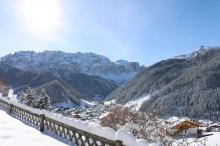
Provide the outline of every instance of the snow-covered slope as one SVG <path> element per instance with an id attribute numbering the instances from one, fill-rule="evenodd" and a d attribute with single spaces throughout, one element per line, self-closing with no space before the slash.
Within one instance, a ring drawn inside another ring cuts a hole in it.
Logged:
<path id="1" fill-rule="evenodd" d="M 187 138 L 179 139 L 175 141 L 174 141 L 172 145 L 175 146 L 181 146 L 179 145 L 188 146 L 220 146 L 220 132 L 210 132 L 208 133 L 203 133 L 206 134 L 212 134 L 212 135 L 202 138 Z"/>
<path id="2" fill-rule="evenodd" d="M 134 110 L 139 111 L 140 108 L 143 103 L 144 102 L 150 99 L 150 95 L 146 94 L 134 100 L 132 100 L 125 104 L 125 106 L 133 109 Z"/>
<path id="3" fill-rule="evenodd" d="M 5 111 L 0 110 L 0 145 L 3 146 L 13 146 L 17 145 L 28 146 L 67 146 L 67 144 L 61 142 L 51 137 L 41 133 L 40 131 L 24 124 L 20 121 L 11 117 L 4 112 Z"/>
<path id="4" fill-rule="evenodd" d="M 198 50 L 191 53 L 182 55 L 176 56 L 170 59 L 192 59 L 199 56 L 204 55 L 215 49 L 219 49 L 219 47 L 213 47 L 205 46 L 201 46 Z"/>
<path id="5" fill-rule="evenodd" d="M 1 62 L 6 63 L 14 67 L 25 70 L 47 70 L 54 71 L 59 77 L 59 71 L 65 69 L 66 72 L 84 73 L 86 74 L 99 76 L 106 79 L 112 80 L 119 83 L 126 81 L 134 76 L 140 69 L 139 63 L 133 62 L 129 62 L 124 60 L 120 60 L 115 62 L 113 62 L 106 57 L 92 53 L 66 53 L 59 51 L 46 51 L 38 53 L 30 51 L 21 51 L 13 54 L 9 54 L 1 59 Z"/>

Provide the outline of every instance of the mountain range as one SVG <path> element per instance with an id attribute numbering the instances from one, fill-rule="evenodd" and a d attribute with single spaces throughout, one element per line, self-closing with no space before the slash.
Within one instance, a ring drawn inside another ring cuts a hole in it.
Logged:
<path id="1" fill-rule="evenodd" d="M 120 84 L 128 80 L 134 76 L 140 69 L 140 65 L 136 62 L 129 62 L 124 60 L 120 60 L 113 62 L 106 57 L 92 53 L 67 53 L 59 51 L 45 51 L 38 53 L 31 51 L 20 51 L 13 54 L 10 54 L 6 56 L 1 58 L 1 62 L 23 70 L 42 71 L 49 71 L 53 72 L 57 76 L 64 75 L 64 72 L 69 73 L 81 73 L 89 75 L 98 76 L 105 79 L 114 81 L 115 83 Z"/>
<path id="2" fill-rule="evenodd" d="M 184 55 L 161 61 L 151 66 L 147 67 L 142 71 L 138 73 L 135 77 L 126 83 L 121 86 L 105 98 L 108 100 L 114 100 L 118 103 L 125 104 L 130 101 L 134 101 L 145 95 L 149 95 L 150 98 L 143 102 L 140 108 L 140 111 L 153 113 L 158 116 L 164 117 L 171 116 L 186 116 L 196 118 L 203 118 L 215 120 L 220 120 L 220 48 L 218 47 L 206 48 L 208 47 L 201 47 L 201 49 L 192 53 L 193 54 Z"/>
<path id="3" fill-rule="evenodd" d="M 18 94 L 30 87 L 38 90 L 41 88 L 46 88 L 47 92 L 52 98 L 53 103 L 66 102 L 72 102 L 75 104 L 79 104 L 80 99 L 93 100 L 102 100 L 109 94 L 113 91 L 120 85 L 132 78 L 137 72 L 143 68 L 138 63 L 134 62 L 129 62 L 124 60 L 120 60 L 113 62 L 106 57 L 92 53 L 67 53 L 59 51 L 46 51 L 38 53 L 31 51 L 19 51 L 12 54 L 7 55 L 1 58 L 0 64 L 0 77 L 4 79 L 6 83 L 12 87 Z"/>
<path id="4" fill-rule="evenodd" d="M 130 62 L 122 60 L 114 62 L 103 56 L 92 53 L 66 53 L 58 51 L 46 51 L 39 53 L 27 51 L 22 51 L 2 57 L 0 63 L 0 78 L 4 79 L 6 83 L 12 87 L 18 94 L 30 87 L 37 91 L 45 89 L 47 93 L 52 99 L 52 103 L 57 104 L 65 102 L 80 106 L 81 100 L 113 100 L 122 105 L 129 105 L 138 101 L 138 109 L 143 112 L 149 112 L 161 117 L 178 116 L 184 116 L 196 118 L 202 118 L 216 120 L 220 120 L 220 47 L 201 47 L 199 50 L 187 55 L 182 55 L 158 62 L 148 67 L 144 67 L 135 62 Z"/>

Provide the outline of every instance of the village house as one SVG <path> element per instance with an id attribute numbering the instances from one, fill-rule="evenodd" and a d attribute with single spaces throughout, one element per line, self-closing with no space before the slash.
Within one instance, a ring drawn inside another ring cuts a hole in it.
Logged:
<path id="1" fill-rule="evenodd" d="M 210 126 L 206 128 L 206 132 L 220 132 L 220 124 L 212 124 L 214 125 L 210 125 Z"/>
<path id="2" fill-rule="evenodd" d="M 178 123 L 171 128 L 172 134 L 173 135 L 185 135 L 196 134 L 200 135 L 202 134 L 202 130 L 199 128 L 202 127 L 201 125 L 193 121 L 187 120 L 184 121 L 182 121 Z"/>

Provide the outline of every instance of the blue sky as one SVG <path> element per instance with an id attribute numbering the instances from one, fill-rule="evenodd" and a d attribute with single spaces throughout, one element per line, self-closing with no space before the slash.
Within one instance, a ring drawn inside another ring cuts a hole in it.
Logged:
<path id="1" fill-rule="evenodd" d="M 31 8 L 26 10 L 24 5 L 26 0 L 0 0 L 0 56 L 20 50 L 33 50 L 37 51 L 48 50 L 61 50 L 67 52 L 92 52 L 109 57 L 113 61 L 120 59 L 125 59 L 131 61 L 137 61 L 147 66 L 163 59 L 183 54 L 189 53 L 197 49 L 202 45 L 209 46 L 218 46 L 220 38 L 220 0 L 53 0 L 53 3 L 57 3 L 51 9 L 53 12 L 53 8 L 58 10 L 59 14 L 54 18 L 44 10 L 41 9 L 51 3 L 44 4 L 44 2 L 52 0 L 42 0 L 34 11 L 38 11 L 33 13 Z M 41 30 L 38 27 L 42 26 L 41 20 L 45 20 L 48 27 Z M 30 23 L 35 24 L 31 29 Z M 54 26 L 50 23 L 57 23 Z M 22 9 L 25 9 L 24 13 Z"/>

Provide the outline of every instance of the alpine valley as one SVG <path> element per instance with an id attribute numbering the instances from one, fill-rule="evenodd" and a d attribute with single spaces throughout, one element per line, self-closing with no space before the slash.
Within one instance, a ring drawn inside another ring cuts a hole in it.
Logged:
<path id="1" fill-rule="evenodd" d="M 46 51 L 38 53 L 31 51 L 21 51 L 6 56 L 1 58 L 0 72 L 0 76 L 8 85 L 12 87 L 17 94 L 18 94 L 30 87 L 34 89 L 34 90 L 38 90 L 42 88 L 46 89 L 47 93 L 51 98 L 52 103 L 55 104 L 62 102 L 72 103 L 78 105 L 80 100 L 81 99 L 85 99 L 90 101 L 95 100 L 102 100 L 119 86 L 133 77 L 138 72 L 143 68 L 138 63 L 134 62 L 129 62 L 124 60 L 120 60 L 113 62 L 106 57 L 92 53 L 66 53 L 59 51 Z"/>
<path id="2" fill-rule="evenodd" d="M 219 144 L 220 107 L 220 47 L 202 47 L 191 54 L 183 55 L 160 61 L 148 67 L 141 66 L 136 62 L 130 62 L 123 60 L 114 62 L 103 56 L 92 53 L 66 53 L 59 51 L 46 51 L 38 53 L 30 51 L 22 51 L 2 57 L 0 63 L 0 98 L 6 99 L 27 105 L 33 108 L 47 110 L 60 118 L 71 119 L 77 119 L 76 126 L 80 126 L 84 120 L 86 123 L 81 128 L 89 127 L 95 134 L 98 127 L 91 124 L 98 123 L 106 130 L 100 132 L 98 129 L 98 134 L 105 135 L 105 131 L 110 131 L 111 136 L 122 132 L 123 137 L 127 137 L 122 142 L 129 146 L 132 146 L 139 142 L 136 138 L 144 138 L 146 143 L 139 146 L 146 146 L 149 141 L 156 146 L 168 145 L 177 146 L 188 146 L 189 142 L 198 146 L 202 143 L 204 145 L 215 145 Z M 174 129 L 176 125 L 186 124 L 184 123 L 193 124 L 202 128 L 199 129 L 184 127 L 178 131 Z M 10 89 L 14 89 L 16 96 Z"/>

